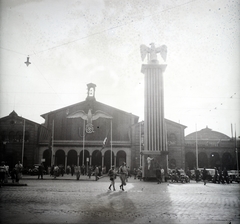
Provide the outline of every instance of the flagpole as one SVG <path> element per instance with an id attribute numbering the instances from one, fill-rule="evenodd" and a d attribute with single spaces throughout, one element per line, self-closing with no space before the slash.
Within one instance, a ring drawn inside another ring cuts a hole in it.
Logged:
<path id="1" fill-rule="evenodd" d="M 24 153 L 25 139 L 25 119 L 22 120 L 24 120 L 23 127 L 23 133 L 22 146 L 22 167 L 23 165 Z"/>
<path id="2" fill-rule="evenodd" d="M 83 130 L 83 152 L 82 165 L 84 165 L 84 154 L 85 140 L 85 120 L 83 120 L 84 122 L 84 123 L 83 127 L 84 125 Z"/>
<path id="3" fill-rule="evenodd" d="M 142 122 L 140 122 L 140 136 L 139 134 L 140 142 L 140 155 L 139 153 L 140 157 L 140 168 L 141 166 L 141 139 L 142 141 L 141 136 L 141 128 Z"/>
<path id="4" fill-rule="evenodd" d="M 111 165 L 112 167 L 112 118 L 111 121 L 111 157 L 110 155 L 111 161 Z M 109 168 L 111 169 L 111 167 Z"/>
<path id="5" fill-rule="evenodd" d="M 236 154 L 237 168 L 237 176 L 239 176 L 239 169 L 238 156 L 237 142 L 236 133 L 236 123 L 235 126 L 235 144 Z"/>
<path id="6" fill-rule="evenodd" d="M 167 152 L 166 159 L 167 172 L 168 174 L 168 165 L 169 167 L 168 160 L 168 144 L 167 133 L 167 129 L 165 124 L 165 126 L 166 132 L 165 130 L 166 137 L 165 135 L 166 142 L 165 140 L 166 148 L 166 154 Z"/>
<path id="7" fill-rule="evenodd" d="M 198 143 L 197 130 L 197 123 L 196 125 L 196 169 L 198 169 Z"/>
<path id="8" fill-rule="evenodd" d="M 54 165 L 53 156 L 53 152 L 54 152 L 53 148 L 54 144 L 54 121 L 53 119 L 52 126 L 52 138 L 51 136 L 52 139 L 51 144 L 52 142 L 51 148 L 52 154 L 51 158 L 52 156 L 51 161 L 51 166 Z"/>

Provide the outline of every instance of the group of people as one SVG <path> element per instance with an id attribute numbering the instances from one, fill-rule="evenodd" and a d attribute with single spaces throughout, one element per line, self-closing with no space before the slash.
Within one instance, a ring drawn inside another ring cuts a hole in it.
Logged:
<path id="1" fill-rule="evenodd" d="M 10 177 L 11 175 L 12 183 L 19 183 L 19 181 L 22 177 L 22 173 L 23 167 L 19 160 L 18 162 L 12 170 L 13 171 L 9 172 L 9 167 L 5 165 L 5 163 L 6 162 L 2 161 L 0 167 L 0 185 L 2 188 L 3 183 L 7 183 L 8 181 L 8 177 Z"/>
<path id="2" fill-rule="evenodd" d="M 226 168 L 223 169 L 223 170 L 220 168 L 218 169 L 215 167 L 214 166 L 215 172 L 213 177 L 209 177 L 208 171 L 207 171 L 205 167 L 202 171 L 195 169 L 195 178 L 196 182 L 200 181 L 202 179 L 204 183 L 205 186 L 207 182 L 210 178 L 213 183 L 228 183 L 229 185 L 230 179 L 229 181 L 229 176 Z"/>
<path id="3" fill-rule="evenodd" d="M 119 167 L 118 171 L 116 171 L 114 166 L 112 166 L 108 172 L 108 175 L 110 179 L 110 184 L 109 189 L 110 191 L 112 186 L 113 187 L 113 191 L 115 191 L 116 190 L 115 185 L 115 180 L 117 176 L 119 176 L 121 181 L 120 188 L 123 192 L 124 190 L 124 186 L 126 186 L 126 182 L 128 181 L 128 176 L 129 178 L 130 174 L 128 167 L 127 167 L 125 162 L 124 161 L 120 167 Z"/>
<path id="4" fill-rule="evenodd" d="M 227 169 L 225 168 L 222 170 L 221 168 L 217 169 L 215 166 L 214 170 L 215 168 L 215 172 L 213 180 L 214 183 L 228 183 L 229 185 L 230 180 Z"/>
<path id="5" fill-rule="evenodd" d="M 81 175 L 87 175 L 91 180 L 91 176 L 95 176 L 95 180 L 97 181 L 103 175 L 104 169 L 100 168 L 102 167 L 97 165 L 95 166 L 88 166 L 87 169 L 84 165 L 82 166 L 72 164 L 71 166 L 68 165 L 66 169 L 66 172 L 67 174 L 76 175 L 76 179 L 79 180 Z M 50 176 L 54 176 L 54 178 L 61 175 L 63 176 L 65 172 L 64 169 L 64 167 L 60 165 L 59 166 L 55 165 L 53 165 L 49 170 Z"/>

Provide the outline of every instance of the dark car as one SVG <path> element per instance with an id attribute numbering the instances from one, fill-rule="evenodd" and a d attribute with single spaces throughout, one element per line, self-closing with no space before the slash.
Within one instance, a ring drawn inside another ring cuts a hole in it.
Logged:
<path id="1" fill-rule="evenodd" d="M 215 173 L 215 169 L 206 169 L 207 171 L 207 181 L 208 181 L 212 182 L 214 179 Z"/>
<path id="2" fill-rule="evenodd" d="M 230 177 L 230 182 L 235 182 L 240 183 L 240 176 L 238 171 L 236 170 L 229 170 L 228 173 L 229 179 Z"/>

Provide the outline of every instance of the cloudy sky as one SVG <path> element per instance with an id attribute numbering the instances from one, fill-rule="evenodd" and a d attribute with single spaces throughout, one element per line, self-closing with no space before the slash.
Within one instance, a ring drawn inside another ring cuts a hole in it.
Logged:
<path id="1" fill-rule="evenodd" d="M 0 117 L 6 116 L 14 110 L 21 116 L 39 123 L 45 122 L 39 115 L 80 102 L 85 100 L 87 91 L 86 84 L 91 83 L 96 83 L 96 100 L 139 116 L 139 121 L 143 120 L 144 114 L 144 76 L 141 72 L 141 65 L 147 61 L 141 61 L 140 50 L 140 44 L 149 45 L 153 41 L 157 47 L 163 44 L 168 46 L 167 68 L 164 74 L 165 100 L 165 117 L 171 120 L 187 126 L 185 134 L 207 127 L 231 136 L 231 122 L 237 129 L 237 136 L 240 134 L 240 0 L 122 0 L 57 0 L 0 0 Z M 27 67 L 24 63 L 29 55 L 31 64 Z"/>

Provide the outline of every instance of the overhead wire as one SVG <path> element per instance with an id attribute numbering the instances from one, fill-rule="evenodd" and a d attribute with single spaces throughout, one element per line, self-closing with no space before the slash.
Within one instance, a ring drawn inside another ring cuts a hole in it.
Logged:
<path id="1" fill-rule="evenodd" d="M 36 52 L 35 52 L 32 54 L 26 54 L 16 51 L 9 49 L 5 49 L 7 48 L 0 47 L 1 49 L 9 51 L 23 55 L 28 55 L 30 56 L 38 54 L 51 50 L 64 46 L 68 45 L 81 40 L 97 35 L 101 34 L 114 29 L 125 26 L 131 23 L 137 22 L 140 20 L 136 21 L 133 20 L 133 19 L 129 22 L 127 22 L 123 24 L 117 25 L 113 27 L 105 29 L 101 31 L 81 37 L 75 40 L 70 41 L 65 43 L 48 48 L 47 49 Z M 144 17 L 140 19 L 143 20 L 150 17 L 154 17 L 155 16 L 160 14 L 158 13 L 161 13 L 172 10 L 176 8 L 181 7 L 185 5 L 189 4 L 193 2 L 200 1 L 198 0 L 193 0 L 175 6 L 164 9 L 159 12 L 155 14 L 147 15 L 149 16 L 144 16 Z"/>

